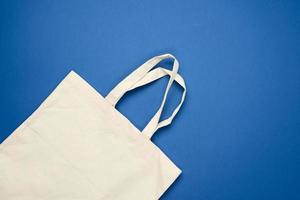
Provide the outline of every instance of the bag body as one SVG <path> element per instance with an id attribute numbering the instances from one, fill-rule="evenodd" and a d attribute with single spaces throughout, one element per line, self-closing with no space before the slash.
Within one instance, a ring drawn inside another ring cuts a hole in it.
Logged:
<path id="1" fill-rule="evenodd" d="M 37 110 L 0 145 L 0 199 L 11 200 L 139 200 L 157 200 L 178 177 L 181 171 L 156 145 L 151 142 L 151 138 L 157 129 L 170 124 L 183 102 L 185 95 L 185 83 L 181 76 L 177 73 L 179 64 L 170 53 L 152 58 L 123 80 L 104 98 L 84 80 L 73 71 L 69 73 Z M 166 75 L 170 77 L 161 105 L 158 110 L 143 131 L 138 130 L 134 125 L 115 108 L 116 103 L 126 92 L 154 81 Z M 180 84 L 184 89 L 181 102 L 169 118 L 160 122 L 160 118 L 171 84 L 175 81 Z M 162 60 L 170 58 L 174 59 L 173 70 L 171 71 L 161 68 L 151 69 Z"/>

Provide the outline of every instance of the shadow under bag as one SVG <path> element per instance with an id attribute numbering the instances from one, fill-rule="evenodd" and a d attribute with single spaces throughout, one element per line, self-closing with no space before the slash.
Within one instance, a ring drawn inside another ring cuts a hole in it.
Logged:
<path id="1" fill-rule="evenodd" d="M 71 71 L 34 113 L 9 136 L 0 146 L 0 200 L 158 200 L 179 175 L 181 171 L 156 145 L 151 142 L 151 138 L 157 129 L 170 124 L 183 103 L 186 89 L 184 81 L 178 73 L 179 64 L 175 57 L 169 54 L 165 54 L 151 59 L 138 68 L 122 81 L 104 98 L 75 72 Z M 126 92 L 154 81 L 166 75 L 170 77 L 162 102 L 157 112 L 144 129 L 140 131 L 114 107 Z M 160 118 L 170 87 L 174 81 L 184 88 L 181 101 L 170 117 L 160 122 Z M 172 72 L 160 67 L 153 69 L 163 59 L 174 59 Z"/>

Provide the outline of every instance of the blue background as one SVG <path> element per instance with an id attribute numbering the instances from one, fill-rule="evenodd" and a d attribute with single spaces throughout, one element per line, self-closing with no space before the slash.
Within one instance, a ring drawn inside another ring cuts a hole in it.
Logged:
<path id="1" fill-rule="evenodd" d="M 236 199 L 300 199 L 300 18 L 300 1 L 199 1 L 19 1 L 1 1 L 0 5 L 0 138 L 1 142 L 32 113 L 71 69 L 75 70 L 103 95 L 107 94 L 120 80 L 150 57 L 167 52 L 176 55 L 181 64 L 180 74 L 185 77 L 188 89 L 187 99 L 182 109 L 172 125 L 157 132 L 153 140 L 184 172 L 181 176 L 162 198 L 166 200 L 199 199 L 215 200 Z M 154 113 L 160 103 L 167 80 L 164 79 L 151 85 L 130 93 L 118 104 L 118 109 L 141 129 Z M 164 117 L 169 114 L 179 100 L 181 89 L 173 86 Z"/>

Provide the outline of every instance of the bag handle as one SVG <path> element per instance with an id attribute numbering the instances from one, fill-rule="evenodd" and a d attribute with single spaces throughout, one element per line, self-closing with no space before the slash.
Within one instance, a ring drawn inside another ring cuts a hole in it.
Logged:
<path id="1" fill-rule="evenodd" d="M 122 96 L 127 92 L 136 88 L 152 82 L 165 76 L 168 75 L 170 76 L 167 87 L 166 87 L 162 102 L 158 110 L 147 125 L 143 130 L 142 133 L 146 135 L 147 137 L 151 138 L 155 131 L 160 128 L 169 125 L 179 110 L 183 102 L 185 97 L 186 91 L 185 83 L 183 79 L 178 73 L 179 64 L 177 60 L 173 55 L 169 54 L 165 54 L 158 56 L 154 57 L 146 62 L 134 71 L 129 75 L 122 81 L 105 97 L 108 102 L 113 106 L 115 106 Z M 175 109 L 170 117 L 160 122 L 159 122 L 166 100 L 169 90 L 174 80 L 184 89 L 181 100 L 179 104 Z M 154 68 L 160 61 L 171 58 L 174 60 L 173 65 L 172 71 L 162 68 L 157 68 L 153 70 L 150 69 Z"/>
<path id="2" fill-rule="evenodd" d="M 173 112 L 171 116 L 164 120 L 158 123 L 157 127 L 152 131 L 150 123 L 146 126 L 142 132 L 151 138 L 151 137 L 155 132 L 157 130 L 160 128 L 161 128 L 170 124 L 178 112 L 181 106 L 184 101 L 186 92 L 186 88 L 184 80 L 179 74 L 177 74 L 174 79 L 183 89 L 183 91 L 180 103 L 178 105 Z M 159 79 L 167 75 L 171 76 L 172 71 L 162 68 L 157 68 L 151 71 L 141 80 L 133 87 L 130 90 L 137 88 L 150 83 Z M 146 128 L 149 126 L 149 130 L 148 132 Z"/>

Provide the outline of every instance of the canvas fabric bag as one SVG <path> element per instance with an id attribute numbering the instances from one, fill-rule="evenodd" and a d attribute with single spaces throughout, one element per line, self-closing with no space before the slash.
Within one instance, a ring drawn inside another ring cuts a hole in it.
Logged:
<path id="1" fill-rule="evenodd" d="M 180 174 L 181 170 L 150 140 L 156 130 L 170 124 L 183 103 L 186 89 L 184 81 L 178 73 L 179 64 L 175 57 L 169 54 L 165 54 L 151 59 L 138 68 L 122 81 L 104 98 L 75 72 L 71 71 L 50 95 L 31 116 L 14 131 L 0 146 L 0 200 L 158 200 L 161 196 Z M 170 76 L 160 107 L 143 131 L 138 130 L 134 125 L 115 108 L 116 103 L 126 92 L 154 81 L 165 76 Z M 170 87 L 175 80 L 183 89 L 182 99 L 170 117 L 160 122 L 160 118 Z M 172 71 L 160 67 L 153 69 L 158 63 L 166 59 L 174 59 Z"/>

